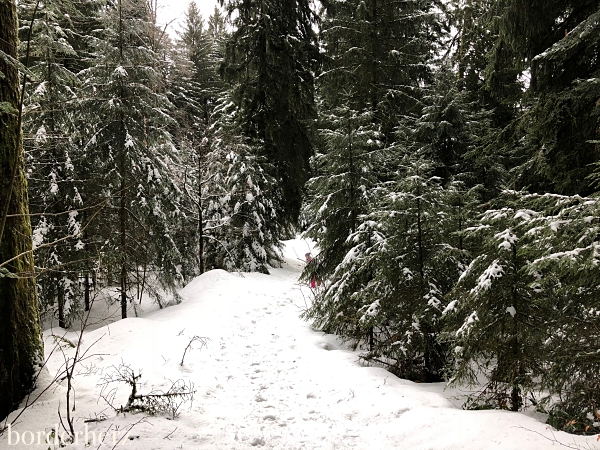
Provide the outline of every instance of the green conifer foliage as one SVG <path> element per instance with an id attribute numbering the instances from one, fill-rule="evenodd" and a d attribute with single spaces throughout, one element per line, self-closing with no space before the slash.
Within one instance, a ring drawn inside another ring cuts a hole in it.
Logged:
<path id="1" fill-rule="evenodd" d="M 445 305 L 443 295 L 451 288 L 453 279 L 458 276 L 460 252 L 447 243 L 450 226 L 447 210 L 449 191 L 443 188 L 438 177 L 432 176 L 434 166 L 427 161 L 406 153 L 392 177 L 393 181 L 385 182 L 370 190 L 372 203 L 361 219 L 356 231 L 349 236 L 346 245 L 349 249 L 329 279 L 317 293 L 313 304 L 304 316 L 314 319 L 317 326 L 367 346 L 368 351 L 363 357 L 388 364 L 399 376 L 424 381 L 440 380 L 448 353 L 438 340 L 441 329 L 440 317 Z"/>
<path id="2" fill-rule="evenodd" d="M 364 208 L 372 194 L 371 190 L 379 180 L 387 176 L 383 155 L 385 147 L 394 141 L 394 131 L 400 119 L 405 120 L 420 109 L 421 83 L 432 78 L 427 62 L 440 38 L 439 16 L 432 10 L 433 2 L 375 1 L 359 2 L 354 0 L 345 2 L 329 2 L 325 4 L 321 35 L 324 51 L 323 74 L 319 77 L 320 115 L 323 120 L 318 155 L 314 160 L 315 179 L 308 182 L 309 192 L 305 220 L 311 225 L 307 234 L 319 244 L 322 255 L 311 268 L 320 271 L 323 278 L 330 276 L 348 250 L 348 245 L 341 245 L 360 225 L 359 216 L 367 212 Z M 329 189 L 342 182 L 345 190 Z"/>
<path id="3" fill-rule="evenodd" d="M 183 29 L 179 34 L 180 41 L 186 49 L 188 58 L 196 65 L 197 65 L 203 57 L 202 51 L 204 46 L 204 34 L 205 32 L 204 21 L 202 17 L 195 1 L 189 3 L 184 20 Z"/>
<path id="4" fill-rule="evenodd" d="M 261 142 L 261 154 L 274 165 L 275 171 L 272 175 L 278 179 L 283 193 L 282 211 L 277 219 L 282 223 L 293 224 L 298 219 L 302 197 L 302 187 L 308 177 L 309 170 L 308 161 L 313 152 L 312 133 L 315 116 L 314 93 L 314 74 L 318 65 L 318 53 L 314 27 L 316 17 L 308 0 L 265 0 L 258 2 L 247 0 L 222 0 L 234 28 L 227 44 L 226 56 L 222 71 L 226 80 L 234 84 L 232 99 L 240 110 L 239 119 L 244 133 L 248 138 Z"/>
<path id="5" fill-rule="evenodd" d="M 449 197 L 453 190 L 442 187 L 440 178 L 433 175 L 435 165 L 429 161 L 413 154 L 404 154 L 393 180 L 380 186 L 378 207 L 369 215 L 369 219 L 381 224 L 379 230 L 383 238 L 378 241 L 376 271 L 364 290 L 368 293 L 372 289 L 370 297 L 361 311 L 361 323 L 372 325 L 376 338 L 376 346 L 370 352 L 394 360 L 393 371 L 406 378 L 427 381 L 441 380 L 443 369 L 447 361 L 447 351 L 440 341 L 441 325 L 440 318 L 445 305 L 444 295 L 450 290 L 459 272 L 461 252 L 450 244 L 450 234 L 453 230 L 450 221 Z"/>
<path id="6" fill-rule="evenodd" d="M 401 142 L 411 142 L 411 150 L 432 161 L 436 166 L 435 175 L 441 177 L 444 185 L 458 177 L 470 188 L 477 184 L 482 184 L 486 197 L 490 198 L 496 194 L 500 184 L 506 179 L 506 172 L 502 164 L 502 159 L 487 148 L 492 136 L 491 130 L 493 112 L 485 110 L 467 89 L 460 89 L 461 81 L 447 65 L 443 65 L 435 74 L 433 83 L 422 88 L 421 110 L 416 114 L 403 117 L 398 126 L 399 132 L 397 139 Z"/>
<path id="7" fill-rule="evenodd" d="M 422 380 L 440 379 L 446 352 L 437 344 L 443 293 L 450 288 L 448 280 L 459 270 L 453 255 L 440 256 L 450 247 L 443 246 L 443 224 L 448 220 L 443 199 L 447 193 L 428 158 L 449 156 L 448 167 L 456 164 L 452 151 L 432 143 L 432 130 L 438 130 L 432 110 L 423 116 L 428 118 L 416 126 L 417 117 L 423 106 L 423 85 L 432 81 L 431 60 L 442 35 L 441 20 L 432 2 L 374 1 L 326 2 L 322 32 L 324 47 L 324 72 L 319 79 L 320 109 L 323 119 L 319 143 L 323 150 L 312 160 L 316 176 L 308 182 L 309 193 L 305 217 L 309 225 L 306 235 L 316 240 L 321 252 L 304 272 L 303 279 L 323 279 L 323 286 L 316 291 L 314 303 L 304 315 L 325 331 L 334 332 L 369 348 L 364 357 L 388 364 L 402 376 Z M 449 270 L 440 270 L 442 262 L 448 263 Z"/>
<path id="8" fill-rule="evenodd" d="M 585 177 L 591 173 L 590 164 L 598 161 L 597 145 L 590 141 L 599 138 L 600 109 L 598 102 L 600 95 L 600 68 L 599 57 L 600 39 L 598 31 L 600 20 L 600 3 L 596 2 L 596 10 L 571 29 L 568 24 L 578 16 L 575 9 L 564 25 L 566 35 L 532 59 L 532 94 L 535 98 L 531 112 L 525 115 L 523 127 L 527 136 L 526 149 L 529 159 L 524 172 L 524 182 L 529 177 L 534 188 L 565 194 L 589 194 L 593 191 Z"/>
<path id="9" fill-rule="evenodd" d="M 145 4 L 134 0 L 120 0 L 107 6 L 101 17 L 104 27 L 96 38 L 96 58 L 93 66 L 81 73 L 84 91 L 88 100 L 85 104 L 94 133 L 87 145 L 87 153 L 102 175 L 101 186 L 102 193 L 111 199 L 112 206 L 101 219 L 112 227 L 102 235 L 104 262 L 119 274 L 122 316 L 126 317 L 127 303 L 131 300 L 130 287 L 134 285 L 133 276 L 140 267 L 149 268 L 157 273 L 157 279 L 165 289 L 172 290 L 181 278 L 181 252 L 173 239 L 171 222 L 178 220 L 181 211 L 174 206 L 182 194 L 173 175 L 178 164 L 178 156 L 166 127 L 173 122 L 168 112 L 172 105 L 164 94 L 159 60 L 153 50 L 154 26 Z M 154 297 L 160 301 L 157 290 Z"/>
<path id="10" fill-rule="evenodd" d="M 210 146 L 217 140 L 223 140 L 217 131 L 221 128 L 215 124 L 216 118 L 215 111 L 219 104 L 219 100 L 227 96 L 226 87 L 219 75 L 219 67 L 223 60 L 226 33 L 224 16 L 217 7 L 209 18 L 207 27 L 198 29 L 198 12 L 191 4 L 185 18 L 184 31 L 173 47 L 171 59 L 172 63 L 169 76 L 169 96 L 176 107 L 172 114 L 177 121 L 170 126 L 177 146 L 181 152 L 182 169 L 179 183 L 183 193 L 181 209 L 188 217 L 177 236 L 183 247 L 193 248 L 194 261 L 184 265 L 184 271 L 187 277 L 206 271 L 206 252 L 209 233 L 205 230 L 207 209 L 203 192 L 214 175 L 208 171 L 214 169 L 214 153 Z M 194 30 L 196 34 L 195 39 L 190 39 Z"/>
<path id="11" fill-rule="evenodd" d="M 348 236 L 357 232 L 371 201 L 372 189 L 376 182 L 375 167 L 377 163 L 377 154 L 381 149 L 380 133 L 373 131 L 372 122 L 373 118 L 371 113 L 360 113 L 345 106 L 341 106 L 330 111 L 329 117 L 323 118 L 323 127 L 320 131 L 320 138 L 324 146 L 324 152 L 314 156 L 311 161 L 314 175 L 307 184 L 307 200 L 304 210 L 304 217 L 307 223 L 305 235 L 319 243 L 320 254 L 308 268 L 304 277 L 310 279 L 317 275 L 320 279 L 332 276 L 338 265 L 352 246 L 347 240 Z"/>
<path id="12" fill-rule="evenodd" d="M 452 378 L 453 383 L 477 383 L 477 376 L 484 375 L 487 382 L 479 393 L 471 397 L 467 404 L 468 408 L 496 408 L 517 411 L 523 406 L 527 394 L 537 387 L 535 379 L 541 372 L 543 359 L 540 354 L 545 331 L 540 325 L 542 315 L 535 287 L 536 277 L 527 270 L 527 259 L 536 254 L 535 239 L 529 231 L 531 220 L 537 213 L 529 209 L 524 209 L 521 195 L 516 192 L 506 192 L 500 203 L 503 208 L 485 211 L 478 225 L 469 230 L 468 238 L 476 240 L 481 249 L 460 277 L 451 297 L 451 301 L 444 311 L 450 325 L 450 336 L 455 347 L 455 371 Z"/>
<path id="13" fill-rule="evenodd" d="M 218 268 L 227 270 L 252 271 L 269 273 L 269 267 L 280 266 L 280 231 L 277 219 L 277 205 L 279 192 L 274 179 L 268 175 L 269 171 L 269 163 L 256 154 L 256 150 L 246 143 L 237 124 L 236 111 L 231 111 L 231 100 L 226 97 L 220 101 L 216 111 L 217 118 L 211 132 L 211 144 L 208 152 L 203 160 L 200 183 L 203 209 L 206 265 L 207 269 Z"/>
<path id="14" fill-rule="evenodd" d="M 22 43 L 24 55 L 26 46 L 30 47 L 29 70 L 32 80 L 25 99 L 24 142 L 29 164 L 29 189 L 32 194 L 31 210 L 35 215 L 32 220 L 35 247 L 45 244 L 37 253 L 37 264 L 44 269 L 38 278 L 39 296 L 43 312 L 56 313 L 59 326 L 66 327 L 74 315 L 80 312 L 84 305 L 79 278 L 86 271 L 88 254 L 81 231 L 83 214 L 77 211 L 82 206 L 85 193 L 83 162 L 80 151 L 76 109 L 79 104 L 77 75 L 65 66 L 65 61 L 79 58 L 69 41 L 74 37 L 68 11 L 77 15 L 77 10 L 68 2 L 50 2 L 37 6 L 37 17 L 29 34 L 29 25 L 20 33 L 29 40 Z M 30 2 L 23 2 L 18 5 L 23 17 L 31 16 L 36 6 Z"/>
<path id="15" fill-rule="evenodd" d="M 599 287 L 597 282 L 600 247 L 597 239 L 599 228 L 598 199 L 594 198 L 545 194 L 528 196 L 537 209 L 544 212 L 530 225 L 530 232 L 536 237 L 537 256 L 531 257 L 527 270 L 536 277 L 535 288 L 540 298 L 543 312 L 545 340 L 540 353 L 546 370 L 542 373 L 542 387 L 550 394 L 543 403 L 543 407 L 550 413 L 548 422 L 556 428 L 576 433 L 597 434 L 600 430 L 598 415 L 600 407 L 600 390 L 597 374 L 600 369 L 600 357 L 597 343 L 600 336 L 600 312 L 598 306 Z"/>
<path id="16" fill-rule="evenodd" d="M 351 0 L 326 2 L 321 30 L 324 52 L 324 72 L 320 78 L 320 92 L 331 107 L 339 106 L 338 102 L 344 98 L 339 92 L 354 92 L 349 107 L 359 111 L 368 109 L 374 113 L 373 121 L 381 125 L 385 143 L 397 125 L 396 120 L 416 105 L 420 95 L 419 86 L 431 80 L 431 71 L 426 62 L 432 60 L 442 34 L 441 16 L 433 9 L 434 1 L 373 0 L 363 1 Z"/>
<path id="17" fill-rule="evenodd" d="M 597 160 L 594 145 L 587 141 L 597 138 L 597 86 L 593 81 L 598 75 L 598 38 L 597 27 L 600 4 L 599 0 L 545 2 L 537 0 L 520 1 L 507 0 L 497 3 L 498 10 L 493 23 L 498 37 L 490 58 L 486 74 L 488 84 L 497 99 L 505 99 L 504 104 L 513 111 L 511 120 L 516 119 L 497 137 L 496 148 L 513 157 L 517 184 L 530 190 L 566 194 L 588 194 L 592 192 L 584 180 L 591 170 L 589 165 Z"/>

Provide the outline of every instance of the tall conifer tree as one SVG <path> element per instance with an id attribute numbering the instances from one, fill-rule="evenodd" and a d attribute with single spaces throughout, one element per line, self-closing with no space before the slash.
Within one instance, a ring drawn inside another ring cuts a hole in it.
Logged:
<path id="1" fill-rule="evenodd" d="M 79 104 L 78 93 L 78 76 L 65 65 L 79 58 L 70 41 L 75 40 L 70 16 L 80 14 L 70 2 L 52 2 L 37 6 L 38 18 L 34 23 L 30 35 L 28 27 L 22 28 L 21 33 L 27 40 L 21 46 L 30 46 L 29 70 L 32 75 L 31 86 L 25 98 L 26 114 L 24 118 L 25 146 L 30 164 L 29 187 L 33 200 L 30 208 L 36 215 L 33 220 L 34 230 L 34 245 L 47 244 L 37 252 L 38 265 L 46 269 L 38 277 L 40 303 L 44 312 L 57 313 L 59 326 L 66 327 L 72 315 L 80 311 L 79 273 L 87 266 L 87 254 L 81 233 L 83 215 L 77 211 L 83 204 L 85 162 L 81 159 L 76 109 Z M 35 8 L 35 3 L 25 1 L 19 4 L 20 14 L 24 17 L 30 16 Z M 70 235 L 76 236 L 71 239 L 64 239 Z M 56 240 L 56 245 L 47 245 Z"/>
<path id="2" fill-rule="evenodd" d="M 553 2 L 504 0 L 498 3 L 494 23 L 497 37 L 487 70 L 487 82 L 495 98 L 503 98 L 505 106 L 513 108 L 515 118 L 498 137 L 497 146 L 512 157 L 518 167 L 516 172 L 518 185 L 537 191 L 571 194 L 591 192 L 589 184 L 584 181 L 591 171 L 591 164 L 597 161 L 594 144 L 588 142 L 597 138 L 597 87 L 591 82 L 598 73 L 598 34 L 596 30 L 600 4 L 597 0 Z"/>
<path id="3" fill-rule="evenodd" d="M 276 168 L 274 175 L 279 181 L 283 194 L 282 210 L 278 219 L 281 223 L 294 224 L 298 218 L 302 197 L 302 188 L 309 175 L 308 161 L 313 152 L 312 130 L 315 117 L 314 94 L 314 73 L 318 66 L 318 52 L 314 27 L 317 19 L 308 0 L 266 0 L 259 2 L 248 0 L 222 0 L 234 28 L 228 42 L 223 73 L 226 80 L 234 83 L 232 99 L 241 111 L 239 117 L 245 135 L 261 145 L 263 154 Z"/>
<path id="4" fill-rule="evenodd" d="M 140 266 L 157 269 L 158 279 L 166 290 L 172 289 L 182 277 L 178 263 L 181 253 L 173 238 L 170 223 L 180 212 L 173 205 L 180 193 L 172 173 L 178 157 L 167 129 L 172 120 L 168 113 L 171 106 L 163 91 L 160 61 L 153 49 L 154 25 L 145 3 L 134 0 L 119 0 L 108 5 L 101 18 L 104 28 L 96 38 L 96 58 L 93 66 L 82 73 L 83 86 L 88 99 L 86 106 L 94 133 L 87 147 L 89 156 L 96 164 L 103 177 L 101 181 L 104 196 L 113 196 L 116 200 L 103 219 L 119 232 L 104 234 L 102 251 L 108 264 L 119 273 L 120 297 L 122 316 L 126 318 L 132 276 Z"/>

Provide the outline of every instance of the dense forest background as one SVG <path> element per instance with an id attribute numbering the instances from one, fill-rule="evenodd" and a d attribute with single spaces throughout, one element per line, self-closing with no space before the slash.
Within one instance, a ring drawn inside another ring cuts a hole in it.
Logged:
<path id="1" fill-rule="evenodd" d="M 99 283 L 118 285 L 122 314 L 147 291 L 163 306 L 166 291 L 177 301 L 176 289 L 193 277 L 212 268 L 265 272 L 279 262 L 279 241 L 300 231 L 317 243 L 320 251 L 302 276 L 320 281 L 305 317 L 321 330 L 339 335 L 363 349 L 362 357 L 410 380 L 484 384 L 466 407 L 517 409 L 531 406 L 549 413 L 549 423 L 562 430 L 592 434 L 600 431 L 600 286 L 598 282 L 600 214 L 597 194 L 600 177 L 600 0 L 324 0 L 318 5 L 308 0 L 221 0 L 222 7 L 205 19 L 191 2 L 179 38 L 172 40 L 156 19 L 157 3 L 145 0 L 24 0 L 18 3 L 24 77 L 23 129 L 40 305 L 44 314 L 56 314 L 61 327 L 67 327 L 79 311 L 88 309 L 92 288 Z"/>

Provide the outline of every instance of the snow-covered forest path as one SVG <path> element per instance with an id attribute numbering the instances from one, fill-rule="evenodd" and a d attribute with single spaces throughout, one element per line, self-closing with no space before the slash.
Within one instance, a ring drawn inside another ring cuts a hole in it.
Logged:
<path id="1" fill-rule="evenodd" d="M 222 272 L 210 274 L 223 282 L 230 279 L 230 286 L 238 285 L 237 302 L 228 311 L 230 315 L 217 317 L 214 322 L 219 324 L 212 336 L 219 338 L 202 357 L 206 365 L 212 359 L 216 367 L 213 384 L 198 401 L 207 415 L 204 429 L 207 448 L 245 448 L 256 446 L 285 449 L 387 448 L 386 430 L 393 428 L 390 423 L 407 410 L 391 403 L 386 409 L 385 390 L 381 389 L 390 375 L 379 369 L 361 370 L 356 364 L 356 354 L 337 351 L 338 345 L 333 337 L 314 332 L 297 317 L 311 293 L 309 288 L 298 286 L 297 279 L 303 264 L 296 259 L 296 255 L 303 255 L 306 248 L 299 247 L 290 255 L 289 249 L 285 268 L 274 270 L 269 279 L 257 274 L 247 275 L 241 280 Z M 189 285 L 182 293 L 189 298 L 201 296 L 205 289 L 203 283 Z M 348 376 L 353 369 L 358 372 Z"/>
<path id="2" fill-rule="evenodd" d="M 298 259 L 308 250 L 306 242 L 295 240 L 286 243 L 284 268 L 273 270 L 271 275 L 255 274 L 232 274 L 222 271 L 211 271 L 196 279 L 181 291 L 184 301 L 179 305 L 118 322 L 85 333 L 83 349 L 88 348 L 94 356 L 81 363 L 75 379 L 76 396 L 75 429 L 81 432 L 77 442 L 67 448 L 85 448 L 84 428 L 88 426 L 88 434 L 109 431 L 109 437 L 100 448 L 113 448 L 113 430 L 117 437 L 142 418 L 142 414 L 115 414 L 100 397 L 102 383 L 121 362 L 142 375 L 139 393 L 167 388 L 176 380 L 193 383 L 196 391 L 194 402 L 182 405 L 179 417 L 173 420 L 160 416 L 151 416 L 135 426 L 116 448 L 140 449 L 237 449 L 264 448 L 281 450 L 344 449 L 529 449 L 558 448 L 550 439 L 587 448 L 595 448 L 596 438 L 573 437 L 563 433 L 553 433 L 542 422 L 526 415 L 501 411 L 463 411 L 452 403 L 451 398 L 456 392 L 445 392 L 443 384 L 425 385 L 399 379 L 381 368 L 361 366 L 357 353 L 345 348 L 333 337 L 314 331 L 298 317 L 310 294 L 309 287 L 299 285 L 297 280 L 304 263 Z M 15 431 L 47 431 L 58 422 L 57 409 L 65 404 L 65 381 L 23 414 Z M 122 383 L 109 386 L 118 388 L 113 405 L 124 405 L 131 390 Z M 56 373 L 65 359 L 59 352 L 54 352 L 48 363 L 50 373 Z M 194 336 L 211 338 L 205 348 L 195 342 L 180 365 L 185 348 Z M 52 348 L 52 333 L 46 330 L 47 351 Z M 104 416 L 106 420 L 88 423 L 83 420 Z M 0 448 L 8 448 L 5 436 L 0 439 Z M 76 333 L 68 333 L 65 338 L 76 341 Z M 21 444 L 10 448 L 32 448 Z"/>

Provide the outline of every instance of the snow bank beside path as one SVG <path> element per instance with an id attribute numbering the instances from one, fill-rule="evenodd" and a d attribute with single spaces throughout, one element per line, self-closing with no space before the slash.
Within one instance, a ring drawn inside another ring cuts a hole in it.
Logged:
<path id="1" fill-rule="evenodd" d="M 178 419 L 150 417 L 135 426 L 117 447 L 135 450 L 168 449 L 242 449 L 261 448 L 286 450 L 301 449 L 448 449 L 465 450 L 500 449 L 531 450 L 561 448 L 552 438 L 576 448 L 597 448 L 596 438 L 583 438 L 552 431 L 544 424 L 523 414 L 498 411 L 463 411 L 455 406 L 441 384 L 423 385 L 399 379 L 383 369 L 360 366 L 356 353 L 344 348 L 335 337 L 315 332 L 298 317 L 311 290 L 297 282 L 306 251 L 316 252 L 309 242 L 296 240 L 287 242 L 284 251 L 285 265 L 270 274 L 231 274 L 217 269 L 195 279 L 181 291 L 183 302 L 179 305 L 148 313 L 142 317 L 122 320 L 84 334 L 83 348 L 93 356 L 81 364 L 75 380 L 76 398 L 75 429 L 81 432 L 77 442 L 66 448 L 85 449 L 85 426 L 91 444 L 92 433 L 110 431 L 101 448 L 113 448 L 113 431 L 119 439 L 130 426 L 143 418 L 141 414 L 115 414 L 100 397 L 102 378 L 123 361 L 142 376 L 139 392 L 146 393 L 156 389 L 166 389 L 177 379 L 193 384 L 196 391 L 194 403 L 182 406 Z M 12 430 L 12 443 L 25 432 L 48 432 L 58 421 L 59 403 L 64 420 L 65 381 L 26 411 Z M 205 349 L 195 344 L 180 365 L 184 350 L 194 336 L 211 338 Z M 60 352 L 55 352 L 48 361 L 49 374 L 57 373 L 64 361 Z M 55 448 L 50 445 L 10 445 L 6 435 L 0 438 L 0 448 Z M 125 404 L 130 391 L 124 384 L 118 386 L 114 401 L 116 405 Z M 84 420 L 104 416 L 106 420 L 85 424 Z M 53 339 L 48 331 L 45 336 L 49 352 Z M 76 334 L 68 333 L 65 338 L 75 342 Z M 72 355 L 74 349 L 64 348 L 65 354 Z"/>

